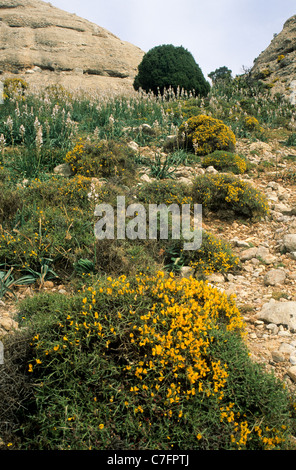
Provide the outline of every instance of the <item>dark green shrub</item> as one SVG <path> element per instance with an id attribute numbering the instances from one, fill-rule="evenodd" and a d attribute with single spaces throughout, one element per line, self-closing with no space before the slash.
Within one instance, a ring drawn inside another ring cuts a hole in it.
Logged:
<path id="1" fill-rule="evenodd" d="M 10 223 L 13 221 L 17 213 L 22 210 L 23 202 L 20 191 L 14 189 L 8 188 L 6 184 L 0 181 L 0 224 L 8 228 Z"/>
<path id="2" fill-rule="evenodd" d="M 145 54 L 141 62 L 138 67 L 138 73 L 134 81 L 134 88 L 137 90 L 142 89 L 147 92 L 151 91 L 157 95 L 159 91 L 162 95 L 165 89 L 172 88 L 176 94 L 178 89 L 189 91 L 193 91 L 199 95 L 206 96 L 210 89 L 210 84 L 206 81 L 200 68 L 193 58 L 192 54 L 181 46 L 177 47 L 170 45 L 161 45 L 153 48 Z"/>
<path id="3" fill-rule="evenodd" d="M 295 132 L 291 134 L 288 138 L 285 144 L 285 145 L 290 146 L 296 146 L 296 134 Z"/>
<path id="4" fill-rule="evenodd" d="M 213 82 L 215 85 L 217 82 L 218 81 L 223 81 L 230 82 L 232 79 L 232 71 L 225 66 L 223 66 L 208 74 L 208 76 Z"/>
<path id="5" fill-rule="evenodd" d="M 159 204 L 180 204 L 191 204 L 192 200 L 189 187 L 185 184 L 177 181 L 167 180 L 163 179 L 143 184 L 137 191 L 137 196 L 139 201 L 144 203 Z"/>

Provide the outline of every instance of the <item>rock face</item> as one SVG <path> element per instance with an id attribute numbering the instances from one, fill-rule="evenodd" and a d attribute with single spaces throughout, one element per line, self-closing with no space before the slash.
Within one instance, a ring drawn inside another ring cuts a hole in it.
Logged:
<path id="1" fill-rule="evenodd" d="M 251 71 L 251 75 L 255 78 L 262 80 L 270 87 L 273 93 L 280 93 L 285 95 L 290 100 L 292 104 L 296 104 L 296 14 L 286 21 L 281 32 L 275 36 L 268 47 L 260 54 L 258 58 L 254 60 L 254 65 Z"/>
<path id="2" fill-rule="evenodd" d="M 40 0 L 0 0 L 0 70 L 5 74 L 26 74 L 25 81 L 35 83 L 47 81 L 65 84 L 72 77 L 74 86 L 88 81 L 92 87 L 95 83 L 100 85 L 108 81 L 108 87 L 113 84 L 124 83 L 131 84 L 144 54 L 142 50 L 127 42 L 123 41 L 107 30 L 73 14 L 66 12 Z"/>

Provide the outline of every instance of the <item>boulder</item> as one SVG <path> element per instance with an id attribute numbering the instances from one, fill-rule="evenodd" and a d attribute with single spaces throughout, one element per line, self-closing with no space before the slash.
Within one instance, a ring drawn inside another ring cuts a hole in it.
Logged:
<path id="1" fill-rule="evenodd" d="M 205 173 L 210 174 L 217 174 L 218 172 L 213 166 L 209 166 L 205 169 Z"/>
<path id="2" fill-rule="evenodd" d="M 283 325 L 288 327 L 292 332 L 296 332 L 296 301 L 292 301 L 282 302 L 271 299 L 269 303 L 264 304 L 261 311 L 255 315 L 256 318 L 264 321 L 268 323 L 272 323 L 278 325 Z"/>

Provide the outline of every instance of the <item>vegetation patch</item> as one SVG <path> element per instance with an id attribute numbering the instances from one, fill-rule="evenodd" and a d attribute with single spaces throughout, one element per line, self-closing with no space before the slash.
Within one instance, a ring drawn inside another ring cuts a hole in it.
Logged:
<path id="1" fill-rule="evenodd" d="M 72 150 L 67 153 L 65 160 L 71 166 L 73 173 L 91 177 L 119 177 L 124 181 L 128 181 L 135 173 L 134 152 L 127 146 L 111 140 L 104 140 L 97 143 L 84 142 L 81 138 Z"/>
<path id="2" fill-rule="evenodd" d="M 194 203 L 202 204 L 204 211 L 210 210 L 211 212 L 224 211 L 226 216 L 228 211 L 234 215 L 249 218 L 255 218 L 267 216 L 269 212 L 268 202 L 264 194 L 258 190 L 248 182 L 243 181 L 234 175 L 220 174 L 214 175 L 202 175 L 197 177 L 194 182 L 192 189 L 192 198 Z"/>
<path id="3" fill-rule="evenodd" d="M 183 123 L 181 125 L 179 129 L 179 134 L 184 139 L 186 147 L 193 150 L 198 155 L 206 155 L 218 150 L 224 150 L 232 152 L 235 148 L 236 140 L 234 133 L 220 120 L 204 115 L 200 115 L 198 116 L 193 116 Z"/>
<path id="4" fill-rule="evenodd" d="M 284 449 L 287 443 L 289 428 L 290 404 L 282 385 L 251 362 L 243 341 L 244 324 L 233 300 L 207 284 L 193 279 L 178 279 L 160 272 L 153 276 L 140 275 L 130 279 L 125 277 L 101 279 L 73 297 L 43 294 L 27 300 L 20 306 L 20 314 L 26 327 L 18 338 L 19 342 L 23 334 L 30 343 L 23 356 L 17 358 L 18 368 L 12 379 L 26 384 L 26 397 L 17 397 L 23 406 L 13 415 L 21 421 L 14 423 L 13 446 L 27 450 L 105 449 L 202 450 Z M 9 389 L 9 374 L 0 376 L 4 386 Z M 10 350 L 15 340 L 12 336 L 6 347 Z M 14 358 L 12 353 L 6 367 L 12 367 Z"/>
<path id="5" fill-rule="evenodd" d="M 238 257 L 234 254 L 230 244 L 221 238 L 217 237 L 211 233 L 206 231 L 202 231 L 202 243 L 199 249 L 195 250 L 183 250 L 183 241 L 177 240 L 171 240 L 165 250 L 165 257 L 166 267 L 168 271 L 179 272 L 183 266 L 190 266 L 193 270 L 192 275 L 196 277 L 203 277 L 215 273 L 237 272 L 240 268 L 240 262 Z"/>
<path id="6" fill-rule="evenodd" d="M 154 93 L 133 90 L 130 96 L 88 94 L 69 91 L 60 86 L 50 86 L 36 93 L 19 80 L 4 83 L 5 100 L 0 109 L 0 297 L 8 305 L 30 291 L 33 295 L 16 304 L 18 328 L 2 335 L 5 357 L 0 376 L 0 446 L 4 449 L 29 450 L 168 450 L 286 450 L 295 447 L 291 438 L 295 433 L 295 396 L 273 375 L 252 361 L 245 340 L 245 327 L 241 314 L 256 311 L 249 303 L 238 309 L 235 296 L 229 296 L 204 281 L 212 273 L 238 274 L 241 267 L 235 252 L 222 235 L 222 217 L 250 224 L 268 216 L 268 204 L 264 195 L 243 178 L 251 166 L 247 158 L 236 153 L 236 139 L 279 141 L 279 145 L 295 145 L 295 108 L 280 95 L 273 95 L 261 81 L 255 80 L 247 73 L 232 80 L 229 69 L 221 68 L 212 73 L 213 86 L 195 94 L 170 83 L 170 89 Z M 196 250 L 184 250 L 184 239 L 173 239 L 173 218 L 168 217 L 168 236 L 151 239 L 96 239 L 94 231 L 96 205 L 102 203 L 112 205 L 117 223 L 117 197 L 124 195 L 126 206 L 136 203 L 149 210 L 149 204 L 188 206 L 193 213 L 194 204 L 202 204 L 208 230 L 203 230 L 201 247 Z M 296 180 L 292 155 L 285 158 L 286 167 L 265 160 L 257 165 L 259 179 L 275 178 L 259 170 L 275 167 L 277 175 L 291 186 Z M 195 176 L 210 164 L 217 168 L 219 174 Z M 142 172 L 156 179 L 147 183 L 138 177 Z M 73 170 L 63 177 L 56 165 Z M 221 238 L 210 225 L 213 219 L 221 232 Z M 289 297 L 280 292 L 273 291 L 273 298 Z"/>
<path id="7" fill-rule="evenodd" d="M 222 151 L 217 150 L 211 154 L 205 156 L 202 160 L 202 165 L 205 169 L 209 166 L 214 166 L 215 169 L 225 172 L 231 172 L 235 174 L 241 174 L 245 173 L 250 166 L 250 164 L 246 158 L 230 152 Z"/>

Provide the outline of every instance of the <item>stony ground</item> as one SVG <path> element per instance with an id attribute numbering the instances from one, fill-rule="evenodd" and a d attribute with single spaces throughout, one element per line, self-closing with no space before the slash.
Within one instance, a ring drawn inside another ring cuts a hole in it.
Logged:
<path id="1" fill-rule="evenodd" d="M 275 166 L 261 173 L 256 170 L 244 177 L 266 194 L 270 201 L 271 216 L 266 220 L 256 223 L 245 222 L 241 220 L 231 221 L 212 215 L 208 216 L 203 222 L 204 228 L 232 243 L 233 249 L 239 256 L 242 262 L 242 269 L 238 275 L 229 274 L 225 276 L 218 274 L 210 276 L 209 282 L 230 294 L 235 294 L 237 303 L 245 319 L 247 332 L 246 341 L 253 360 L 265 364 L 267 369 L 286 382 L 288 387 L 296 391 L 296 200 L 295 185 L 281 177 L 288 168 L 296 169 L 292 159 L 285 159 L 288 155 L 296 156 L 296 149 L 281 146 L 279 155 L 275 153 L 274 147 L 260 142 L 252 144 L 243 140 L 238 142 L 237 151 L 247 156 L 257 165 L 263 162 L 273 162 Z M 17 311 L 17 301 L 11 297 L 6 297 L 0 301 L 0 336 L 18 327 L 16 315 Z M 205 171 L 215 171 L 211 169 L 203 170 L 199 164 L 194 167 L 184 167 L 179 169 L 178 176 L 189 182 L 192 177 Z M 44 290 L 59 291 L 67 295 L 68 286 L 56 285 L 49 281 L 42 286 Z M 16 293 L 18 300 L 34 293 L 34 288 L 20 288 Z M 283 252 L 285 240 L 290 233 L 290 244 Z M 267 312 L 264 317 L 260 314 L 264 307 Z M 143 179 L 149 178 L 143 169 Z"/>

